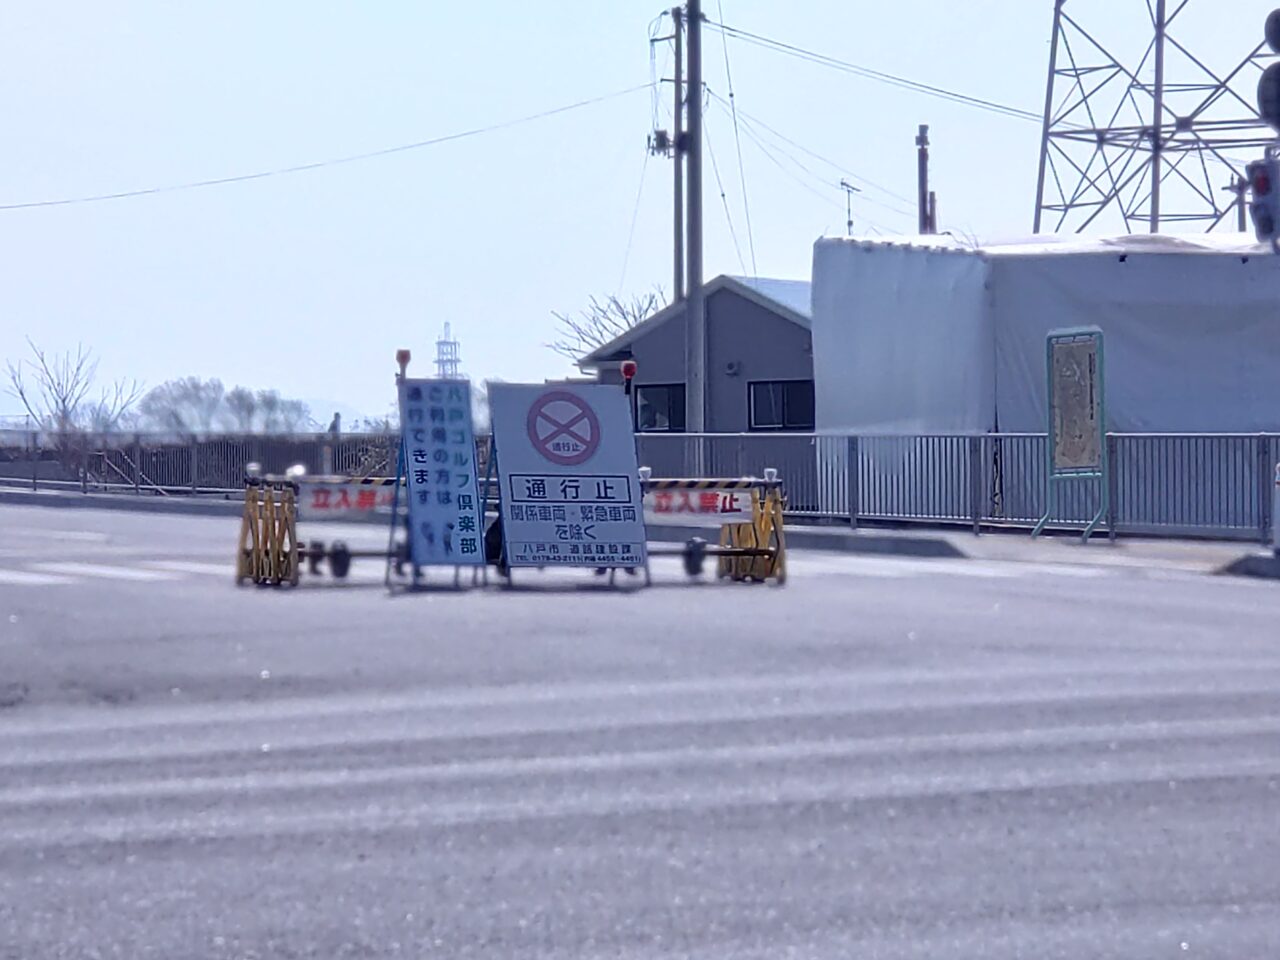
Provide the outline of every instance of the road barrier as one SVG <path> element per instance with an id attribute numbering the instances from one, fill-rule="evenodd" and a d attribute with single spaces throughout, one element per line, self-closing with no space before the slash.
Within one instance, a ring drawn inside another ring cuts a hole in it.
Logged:
<path id="1" fill-rule="evenodd" d="M 303 476 L 299 481 L 298 507 L 303 521 L 328 521 L 367 520 L 379 515 L 389 516 L 395 504 L 397 479 L 385 477 Z"/>
<path id="2" fill-rule="evenodd" d="M 647 468 L 641 468 L 641 485 L 645 498 L 646 514 L 661 518 L 718 524 L 720 529 L 718 546 L 695 537 L 676 551 L 652 550 L 652 555 L 680 555 L 687 574 L 695 577 L 702 572 L 705 558 L 711 556 L 717 560 L 717 576 L 737 581 L 764 582 L 771 579 L 780 585 L 787 581 L 784 512 L 785 499 L 777 470 L 767 469 L 763 478 L 722 479 L 652 479 Z"/>
<path id="3" fill-rule="evenodd" d="M 297 483 L 293 477 L 257 476 L 247 477 L 236 567 L 236 580 L 238 584 L 250 582 L 260 585 L 297 585 L 299 578 L 300 547 L 297 539 Z"/>
<path id="4" fill-rule="evenodd" d="M 365 519 L 384 509 L 389 517 L 393 509 L 397 481 L 389 478 L 308 477 L 300 466 L 292 468 L 284 475 L 262 475 L 258 464 L 248 465 L 236 568 L 236 582 L 275 586 L 298 585 L 303 562 L 311 575 L 318 575 L 325 561 L 334 579 L 345 579 L 355 558 L 375 558 L 393 562 L 398 573 L 406 560 L 402 546 L 381 550 L 353 550 L 341 539 L 328 544 L 318 539 L 298 540 L 297 521 L 315 522 Z"/>

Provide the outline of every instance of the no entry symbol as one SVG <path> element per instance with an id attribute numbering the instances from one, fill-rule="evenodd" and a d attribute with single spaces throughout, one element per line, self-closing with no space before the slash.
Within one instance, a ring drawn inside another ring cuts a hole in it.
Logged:
<path id="1" fill-rule="evenodd" d="M 530 407 L 527 424 L 529 438 L 535 450 L 552 463 L 563 466 L 577 466 L 588 460 L 598 449 L 601 437 L 599 420 L 594 412 L 584 400 L 567 391 L 551 391 L 539 397 Z"/>

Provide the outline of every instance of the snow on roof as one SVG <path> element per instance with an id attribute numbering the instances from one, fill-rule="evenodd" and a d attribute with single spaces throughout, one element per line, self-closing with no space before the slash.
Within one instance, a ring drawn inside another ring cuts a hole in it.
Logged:
<path id="1" fill-rule="evenodd" d="M 751 289 L 761 296 L 781 305 L 806 318 L 811 318 L 811 285 L 810 281 L 740 276 L 729 276 L 729 278 Z"/>
<path id="2" fill-rule="evenodd" d="M 987 257 L 1156 254 L 1217 255 L 1237 256 L 1270 253 L 1269 246 L 1257 243 L 1249 234 L 1133 234 L 1108 237 L 1070 235 L 1042 235 L 998 240 L 978 245 L 946 235 L 908 236 L 889 238 L 831 238 L 821 242 L 848 242 L 867 248 L 900 247 L 975 254 Z"/>

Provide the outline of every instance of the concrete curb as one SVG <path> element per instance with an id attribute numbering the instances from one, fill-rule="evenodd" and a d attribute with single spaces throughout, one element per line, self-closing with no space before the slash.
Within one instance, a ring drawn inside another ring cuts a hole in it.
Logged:
<path id="1" fill-rule="evenodd" d="M 968 555 L 946 538 L 915 535 L 898 535 L 880 532 L 809 529 L 802 527 L 789 527 L 785 534 L 788 547 L 796 549 L 883 556 L 899 556 L 935 559 L 969 559 Z M 652 524 L 647 529 L 649 542 L 672 542 L 683 543 L 695 536 L 714 542 L 718 540 L 718 531 L 712 528 L 661 524 Z"/>
<path id="2" fill-rule="evenodd" d="M 58 508 L 127 511 L 192 516 L 240 516 L 243 508 L 243 500 L 172 496 L 132 496 L 113 494 L 88 494 L 64 492 L 43 492 L 0 489 L 0 505 L 53 507 Z"/>
<path id="3" fill-rule="evenodd" d="M 0 505 L 33 506 L 78 509 L 93 509 L 191 516 L 238 517 L 242 511 L 242 500 L 192 496 L 140 496 L 53 491 L 40 492 L 0 488 Z M 941 559 L 968 558 L 967 554 L 943 536 L 903 535 L 881 532 L 792 527 L 786 531 L 787 546 L 798 549 L 854 554 Z M 654 524 L 648 527 L 648 539 L 652 542 L 684 543 L 695 536 L 714 541 L 719 538 L 716 528 Z M 385 517 L 378 520 L 385 525 Z"/>
<path id="4" fill-rule="evenodd" d="M 1223 575 L 1247 577 L 1265 579 L 1280 579 L 1280 558 L 1270 553 L 1252 553 L 1241 557 L 1217 571 Z"/>

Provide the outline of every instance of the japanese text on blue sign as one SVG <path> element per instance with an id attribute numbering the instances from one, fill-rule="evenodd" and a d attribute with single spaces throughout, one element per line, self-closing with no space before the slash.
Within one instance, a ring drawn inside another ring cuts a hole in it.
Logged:
<path id="1" fill-rule="evenodd" d="M 405 380 L 401 382 L 400 401 L 406 477 L 408 488 L 411 559 L 416 566 L 483 564 L 482 504 L 478 496 L 476 453 L 472 423 L 470 385 L 465 381 L 441 380 Z"/>

